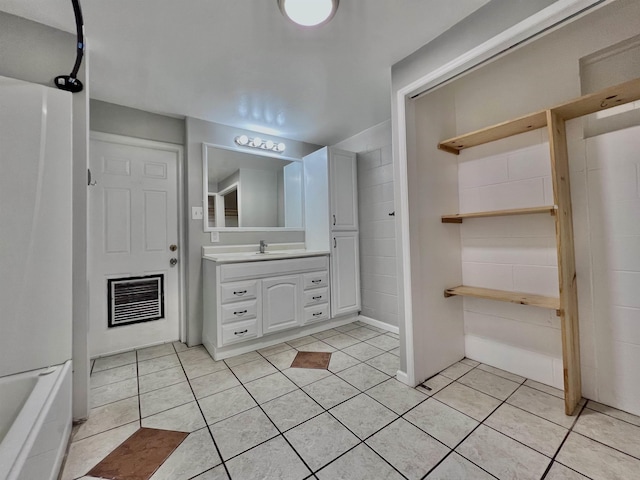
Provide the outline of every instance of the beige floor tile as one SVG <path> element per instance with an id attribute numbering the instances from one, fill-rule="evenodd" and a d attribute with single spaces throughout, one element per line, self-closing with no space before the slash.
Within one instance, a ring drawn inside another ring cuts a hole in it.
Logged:
<path id="1" fill-rule="evenodd" d="M 360 327 L 355 329 L 350 330 L 346 333 L 351 336 L 362 341 L 367 340 L 380 335 L 380 333 L 365 327 Z"/>
<path id="2" fill-rule="evenodd" d="M 190 383 L 196 398 L 199 399 L 240 385 L 240 383 L 235 376 L 230 370 L 225 368 L 226 369 L 206 375 L 192 379 Z"/>
<path id="3" fill-rule="evenodd" d="M 320 406 L 304 392 L 301 390 L 297 390 L 263 404 L 262 408 L 279 429 L 283 432 L 292 428 L 309 419 L 322 413 L 325 410 Z"/>
<path id="4" fill-rule="evenodd" d="M 394 379 L 390 379 L 364 392 L 399 415 L 403 414 L 420 403 L 426 400 L 428 397 L 414 389 L 409 387 Z"/>
<path id="5" fill-rule="evenodd" d="M 185 344 L 185 343 L 178 341 L 176 341 L 172 343 L 172 344 L 178 353 L 189 349 L 188 345 Z"/>
<path id="6" fill-rule="evenodd" d="M 359 328 L 359 325 L 357 325 L 353 322 L 342 326 L 336 327 L 334 329 L 340 332 L 343 333 Z"/>
<path id="7" fill-rule="evenodd" d="M 361 444 L 350 451 L 318 472 L 315 476 L 320 480 L 402 480 L 402 476 L 365 444 Z"/>
<path id="8" fill-rule="evenodd" d="M 208 351 L 202 346 L 198 346 L 178 353 L 178 356 L 182 364 L 198 363 L 199 361 L 207 359 L 212 359 Z"/>
<path id="9" fill-rule="evenodd" d="M 525 377 L 520 376 L 485 364 L 478 365 L 478 369 L 488 372 L 506 379 L 520 384 L 526 380 Z"/>
<path id="10" fill-rule="evenodd" d="M 206 424 L 199 407 L 197 403 L 194 401 L 189 403 L 143 418 L 141 422 L 142 427 L 166 430 L 170 430 L 190 433 L 203 428 Z"/>
<path id="11" fill-rule="evenodd" d="M 292 347 L 297 349 L 298 348 L 306 344 L 312 343 L 318 341 L 315 337 L 308 335 L 310 336 L 306 336 L 287 341 L 286 343 L 288 344 Z"/>
<path id="12" fill-rule="evenodd" d="M 192 480 L 230 480 L 223 465 L 220 465 L 199 475 Z"/>
<path id="13" fill-rule="evenodd" d="M 73 438 L 74 442 L 82 439 L 139 420 L 138 396 L 125 399 L 92 409 L 86 422 L 82 423 L 78 428 Z"/>
<path id="14" fill-rule="evenodd" d="M 634 425 L 640 426 L 640 416 L 633 415 L 629 413 L 593 401 L 589 401 L 587 408 L 594 410 L 599 412 L 625 421 Z"/>
<path id="15" fill-rule="evenodd" d="M 362 363 L 337 373 L 336 375 L 362 391 L 367 390 L 389 379 L 389 376 L 366 364 Z"/>
<path id="16" fill-rule="evenodd" d="M 141 394 L 186 381 L 187 379 L 181 366 L 171 368 L 155 372 L 147 375 L 143 375 L 139 377 L 139 388 Z"/>
<path id="17" fill-rule="evenodd" d="M 245 451 L 280 434 L 273 424 L 260 408 L 256 407 L 251 409 L 217 423 L 211 426 L 211 431 L 222 456 L 225 461 Z"/>
<path id="18" fill-rule="evenodd" d="M 108 356 L 95 359 L 95 360 L 92 372 L 97 372 L 108 369 L 136 363 L 136 351 L 131 351 L 115 355 Z"/>
<path id="19" fill-rule="evenodd" d="M 568 468 L 561 464 L 554 462 L 545 479 L 546 480 L 589 480 L 588 478 Z"/>
<path id="20" fill-rule="evenodd" d="M 574 431 L 592 439 L 616 449 L 640 459 L 640 427 L 587 408 L 583 411 L 574 427 Z"/>
<path id="21" fill-rule="evenodd" d="M 394 355 L 399 357 L 400 355 L 400 349 L 399 347 L 389 351 L 389 353 L 393 354 Z"/>
<path id="22" fill-rule="evenodd" d="M 297 386 L 302 387 L 332 375 L 328 370 L 320 369 L 294 368 L 290 368 L 282 371 L 282 373 L 295 383 Z"/>
<path id="23" fill-rule="evenodd" d="M 298 351 L 292 348 L 291 349 L 280 353 L 268 356 L 267 360 L 272 364 L 279 370 L 284 370 L 290 368 L 290 367 L 298 352 Z"/>
<path id="24" fill-rule="evenodd" d="M 227 364 L 223 361 L 215 361 L 212 359 L 203 359 L 196 363 L 191 363 L 183 364 L 184 370 L 188 379 L 192 379 L 212 373 L 228 369 L 227 368 Z"/>
<path id="25" fill-rule="evenodd" d="M 137 373 L 136 364 L 131 364 L 94 373 L 90 377 L 90 388 L 96 388 L 110 384 L 120 382 L 127 379 L 136 377 Z"/>
<path id="26" fill-rule="evenodd" d="M 457 379 L 468 372 L 474 368 L 464 363 L 459 362 L 452 365 L 446 369 L 439 373 L 440 374 L 453 380 Z"/>
<path id="27" fill-rule="evenodd" d="M 254 380 L 277 372 L 278 371 L 273 365 L 263 358 L 254 361 L 231 367 L 231 369 L 242 383 L 246 383 Z"/>
<path id="28" fill-rule="evenodd" d="M 159 371 L 180 366 L 177 354 L 171 354 L 162 356 L 143 361 L 138 361 L 138 375 L 142 376 Z"/>
<path id="29" fill-rule="evenodd" d="M 206 471 L 221 463 L 209 431 L 206 427 L 190 434 L 178 447 L 160 467 L 149 480 L 186 480 Z"/>
<path id="30" fill-rule="evenodd" d="M 284 375 L 279 372 L 275 373 L 244 384 L 246 388 L 258 404 L 262 404 L 276 398 L 298 389 L 296 385 Z"/>
<path id="31" fill-rule="evenodd" d="M 336 349 L 324 341 L 316 340 L 316 341 L 302 345 L 296 348 L 298 351 L 317 352 L 327 352 L 331 353 L 336 351 Z"/>
<path id="32" fill-rule="evenodd" d="M 147 393 L 140 395 L 140 407 L 142 418 L 191 402 L 195 399 L 188 382 L 184 382 L 166 387 Z"/>
<path id="33" fill-rule="evenodd" d="M 637 478 L 640 471 L 640 460 L 634 458 L 576 433 L 572 432 L 556 457 L 556 461 L 594 480 L 628 480 Z"/>
<path id="34" fill-rule="evenodd" d="M 360 340 L 348 335 L 338 332 L 338 334 L 334 336 L 324 339 L 325 342 L 334 347 L 338 349 L 343 349 L 361 342 Z"/>
<path id="35" fill-rule="evenodd" d="M 256 403 L 242 386 L 238 386 L 225 391 L 197 400 L 200 406 L 204 415 L 208 425 L 218 422 L 236 414 L 240 413 L 256 406 Z"/>
<path id="36" fill-rule="evenodd" d="M 336 373 L 361 363 L 359 360 L 340 351 L 332 353 L 331 359 L 328 368 L 329 371 Z"/>
<path id="37" fill-rule="evenodd" d="M 285 343 L 281 343 L 258 350 L 258 353 L 265 357 L 286 351 L 293 350 L 291 346 Z"/>
<path id="38" fill-rule="evenodd" d="M 324 413 L 290 430 L 284 434 L 287 439 L 314 472 L 319 469 L 359 443 L 359 439 L 328 413 Z"/>
<path id="39" fill-rule="evenodd" d="M 404 415 L 404 418 L 446 445 L 450 448 L 455 448 L 479 423 L 475 420 L 432 398 L 430 398 L 413 409 Z"/>
<path id="40" fill-rule="evenodd" d="M 458 382 L 487 394 L 502 400 L 507 398 L 518 388 L 520 384 L 476 368 L 459 378 Z"/>
<path id="41" fill-rule="evenodd" d="M 575 421 L 575 417 L 565 415 L 564 408 L 564 400 L 532 388 L 525 386 L 521 386 L 506 402 L 560 425 L 566 428 L 570 428 Z"/>
<path id="42" fill-rule="evenodd" d="M 397 373 L 400 368 L 400 362 L 399 358 L 389 353 L 385 353 L 383 354 L 368 360 L 365 363 L 377 369 L 390 376 L 395 377 Z"/>
<path id="43" fill-rule="evenodd" d="M 442 375 L 435 375 L 421 384 L 416 389 L 430 396 L 435 394 L 453 382 L 453 380 L 449 378 Z M 429 388 L 425 388 L 425 386 Z"/>
<path id="44" fill-rule="evenodd" d="M 397 418 L 399 416 L 367 395 L 361 394 L 331 409 L 330 413 L 351 431 L 363 440 L 376 432 Z"/>
<path id="45" fill-rule="evenodd" d="M 520 480 L 540 480 L 550 462 L 549 458 L 523 445 L 512 439 L 481 424 L 455 451 L 498 478 L 516 478 Z"/>
<path id="46" fill-rule="evenodd" d="M 90 396 L 91 408 L 94 408 L 127 398 L 138 395 L 138 380 L 135 378 L 131 378 L 120 382 L 109 384 L 90 390 Z"/>
<path id="47" fill-rule="evenodd" d="M 468 365 L 472 367 L 476 367 L 477 366 L 481 363 L 476 361 L 465 357 L 465 358 L 460 361 L 460 363 L 462 363 Z"/>
<path id="48" fill-rule="evenodd" d="M 365 361 L 382 354 L 385 351 L 378 348 L 363 342 L 362 342 L 343 349 L 342 351 L 347 354 L 361 361 Z"/>
<path id="49" fill-rule="evenodd" d="M 454 452 L 453 452 L 425 478 L 428 480 L 494 480 L 495 478 L 480 468 Z"/>
<path id="50" fill-rule="evenodd" d="M 392 350 L 399 347 L 399 340 L 391 337 L 387 335 L 381 335 L 374 337 L 365 341 L 369 344 L 386 351 Z"/>
<path id="51" fill-rule="evenodd" d="M 550 457 L 554 456 L 569 430 L 508 404 L 502 404 L 485 422 L 485 424 L 506 435 Z"/>
<path id="52" fill-rule="evenodd" d="M 137 350 L 137 358 L 139 362 L 148 360 L 159 357 L 176 353 L 172 343 L 168 343 Z"/>
<path id="53" fill-rule="evenodd" d="M 327 410 L 342 402 L 360 393 L 357 389 L 343 380 L 333 375 L 306 386 L 302 388 L 306 392 L 317 402 Z"/>
<path id="54" fill-rule="evenodd" d="M 410 479 L 420 479 L 425 475 L 441 460 L 447 455 L 449 449 L 410 423 L 401 418 L 368 439 L 365 443 L 390 463 L 404 475 Z"/>
<path id="55" fill-rule="evenodd" d="M 239 456 L 232 459 L 226 464 L 233 479 L 259 479 L 300 480 L 307 477 L 311 473 L 285 440 L 279 436 L 248 451 Z"/>
<path id="56" fill-rule="evenodd" d="M 245 354 L 239 355 L 225 359 L 224 362 L 230 367 L 236 366 L 263 358 L 258 352 L 253 351 Z"/>
<path id="57" fill-rule="evenodd" d="M 311 335 L 315 337 L 320 340 L 324 340 L 333 336 L 340 334 L 341 333 L 337 330 L 332 328 L 332 329 L 325 330 Z"/>
<path id="58" fill-rule="evenodd" d="M 524 383 L 524 385 L 529 387 L 549 394 L 560 398 L 564 399 L 564 393 L 562 390 L 528 379 Z"/>
<path id="59" fill-rule="evenodd" d="M 433 396 L 436 399 L 461 412 L 479 421 L 483 421 L 501 402 L 495 398 L 458 383 L 454 382 Z"/>
<path id="60" fill-rule="evenodd" d="M 83 476 L 108 455 L 112 451 L 125 440 L 139 429 L 139 424 L 137 421 L 75 442 L 70 445 L 69 452 L 65 465 L 62 480 L 71 480 Z"/>

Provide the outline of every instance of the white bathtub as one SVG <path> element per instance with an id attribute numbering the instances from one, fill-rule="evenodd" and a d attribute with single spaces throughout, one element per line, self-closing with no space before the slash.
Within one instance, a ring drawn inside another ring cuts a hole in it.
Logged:
<path id="1" fill-rule="evenodd" d="M 0 378 L 0 480 L 53 480 L 57 478 L 66 449 L 72 424 L 71 409 L 71 360 L 62 365 Z"/>

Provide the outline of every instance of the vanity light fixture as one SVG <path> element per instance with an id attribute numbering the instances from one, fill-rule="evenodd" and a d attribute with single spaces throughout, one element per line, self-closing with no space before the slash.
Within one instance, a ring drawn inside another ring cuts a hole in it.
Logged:
<path id="1" fill-rule="evenodd" d="M 272 151 L 276 153 L 283 153 L 286 149 L 286 145 L 282 142 L 276 143 L 270 140 L 263 140 L 259 137 L 250 138 L 246 135 L 240 135 L 235 138 L 235 143 L 241 146 L 246 147 L 259 148 L 259 149 Z"/>
<path id="2" fill-rule="evenodd" d="M 334 16 L 338 8 L 339 0 L 277 0 L 278 5 L 282 13 L 286 18 L 300 26 L 307 27 L 313 27 L 322 25 L 328 23 Z"/>

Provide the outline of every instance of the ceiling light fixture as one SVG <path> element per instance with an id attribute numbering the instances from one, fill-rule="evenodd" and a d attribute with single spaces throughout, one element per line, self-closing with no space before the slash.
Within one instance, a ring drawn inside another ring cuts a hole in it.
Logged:
<path id="1" fill-rule="evenodd" d="M 283 15 L 291 21 L 299 25 L 306 27 L 310 27 L 319 26 L 328 23 L 333 17 L 337 11 L 339 0 L 277 0 L 278 5 Z"/>
<path id="2" fill-rule="evenodd" d="M 286 145 L 282 142 L 276 143 L 270 140 L 263 140 L 259 137 L 251 138 L 245 135 L 241 135 L 234 138 L 235 143 L 241 146 L 246 147 L 259 148 L 259 149 L 271 151 L 277 153 L 283 153 L 286 149 Z"/>

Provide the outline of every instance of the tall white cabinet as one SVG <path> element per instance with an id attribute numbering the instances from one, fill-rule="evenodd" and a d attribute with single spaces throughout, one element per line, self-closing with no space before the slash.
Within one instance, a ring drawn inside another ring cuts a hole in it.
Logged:
<path id="1" fill-rule="evenodd" d="M 360 292 L 359 249 L 356 154 L 327 147 L 304 157 L 306 241 L 307 249 L 330 250 L 330 262 L 331 316 L 335 317 L 358 313 L 361 307 Z"/>

